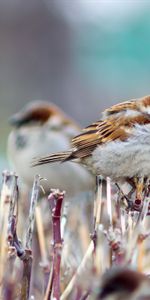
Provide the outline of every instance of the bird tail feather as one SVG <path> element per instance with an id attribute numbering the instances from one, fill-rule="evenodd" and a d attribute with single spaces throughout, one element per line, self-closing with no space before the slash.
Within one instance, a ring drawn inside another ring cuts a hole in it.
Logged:
<path id="1" fill-rule="evenodd" d="M 52 154 L 45 156 L 37 158 L 35 158 L 32 162 L 32 166 L 36 166 L 45 164 L 50 163 L 60 162 L 64 162 L 68 160 L 71 160 L 72 158 L 72 152 L 70 151 L 67 151 L 63 152 Z"/>

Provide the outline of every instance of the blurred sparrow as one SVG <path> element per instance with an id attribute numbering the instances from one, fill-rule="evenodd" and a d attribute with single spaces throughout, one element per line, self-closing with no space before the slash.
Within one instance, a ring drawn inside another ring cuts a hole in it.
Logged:
<path id="1" fill-rule="evenodd" d="M 102 276 L 102 280 L 98 295 L 97 294 L 96 300 L 104 299 L 107 300 L 123 300 L 127 299 L 134 300 L 146 300 L 150 299 L 150 291 L 149 287 L 150 283 L 150 279 L 146 275 L 131 269 L 127 268 L 121 268 L 117 267 L 119 268 L 112 268 L 112 269 L 108 271 Z"/>
<path id="2" fill-rule="evenodd" d="M 42 181 L 42 184 L 46 192 L 49 192 L 50 188 L 58 188 L 62 190 L 66 190 L 68 197 L 73 196 L 80 192 L 92 189 L 93 185 L 93 176 L 81 165 L 68 162 L 67 165 L 63 164 L 53 165 L 49 166 L 44 164 L 42 167 L 31 168 L 31 162 L 34 157 L 46 155 L 48 151 L 55 152 L 65 150 L 71 146 L 70 142 L 71 138 L 79 132 L 79 128 L 74 121 L 67 116 L 56 106 L 54 104 L 37 101 L 29 104 L 21 111 L 11 117 L 10 122 L 14 127 L 14 129 L 10 134 L 8 140 L 8 156 L 13 168 L 28 188 L 32 187 L 34 175 L 39 174 L 48 181 Z"/>
<path id="3" fill-rule="evenodd" d="M 125 102 L 112 106 L 104 111 L 102 120 L 100 120 L 83 129 L 81 133 L 72 139 L 72 146 L 70 150 L 48 155 L 40 158 L 32 163 L 36 166 L 59 161 L 63 162 L 71 160 L 86 165 L 89 170 L 94 174 L 112 178 L 113 181 L 117 182 L 132 178 L 136 178 L 135 183 L 138 188 L 138 194 L 141 195 L 143 188 L 143 177 L 150 177 L 150 96 Z"/>

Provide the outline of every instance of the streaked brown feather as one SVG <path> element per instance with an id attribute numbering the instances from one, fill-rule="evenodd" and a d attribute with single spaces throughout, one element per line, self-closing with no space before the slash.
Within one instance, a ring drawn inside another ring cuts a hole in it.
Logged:
<path id="1" fill-rule="evenodd" d="M 54 104 L 43 101 L 34 101 L 30 103 L 29 103 L 20 111 L 11 117 L 10 120 L 11 125 L 18 127 L 26 125 L 29 125 L 30 123 L 37 122 L 41 124 L 44 124 L 52 118 L 55 117 L 59 117 L 59 118 L 63 127 L 70 125 L 78 130 L 81 128 L 76 124 L 76 122 L 69 117 L 58 107 Z"/>
<path id="2" fill-rule="evenodd" d="M 104 116 L 107 117 L 114 114 L 125 111 L 128 109 L 132 110 L 136 110 L 137 109 L 137 105 L 135 100 L 130 100 L 132 101 L 126 101 L 112 106 L 104 111 Z"/>
<path id="3" fill-rule="evenodd" d="M 92 151 L 99 145 L 101 145 L 105 143 L 119 139 L 120 141 L 124 141 L 128 139 L 128 138 L 132 133 L 133 128 L 137 123 L 142 125 L 150 123 L 150 119 L 144 115 L 137 115 L 139 116 L 131 117 L 109 118 L 103 121 L 100 120 L 100 121 L 93 124 L 87 128 L 82 130 L 84 131 L 79 135 L 72 139 L 72 143 L 74 151 L 73 150 L 74 157 L 83 158 L 83 157 L 91 155 Z M 91 131 L 91 127 L 92 129 L 92 134 Z"/>
<path id="4" fill-rule="evenodd" d="M 141 111 L 140 107 L 144 106 L 146 107 L 150 106 L 150 97 L 149 95 L 138 99 L 133 99 L 129 101 L 125 101 L 118 104 L 114 105 L 109 108 L 106 109 L 103 113 L 104 118 L 106 118 L 113 115 L 117 113 L 120 113 L 129 110 L 138 111 L 136 112 Z"/>
<path id="5" fill-rule="evenodd" d="M 150 106 L 150 96 L 149 95 L 142 98 L 141 97 L 141 101 L 145 107 Z"/>
<path id="6" fill-rule="evenodd" d="M 126 141 L 134 132 L 134 127 L 136 124 L 143 125 L 150 124 L 150 118 L 148 114 L 142 113 L 142 110 L 140 110 L 140 105 L 144 104 L 145 106 L 150 104 L 150 96 L 141 98 L 138 102 L 134 100 L 121 103 L 113 106 L 105 111 L 107 117 L 106 119 L 97 121 L 83 129 L 81 133 L 72 139 L 72 150 L 63 153 L 53 154 L 48 156 L 44 158 L 39 159 L 36 163 L 36 165 L 46 163 L 60 161 L 62 162 L 79 158 L 80 159 L 90 156 L 96 147 L 115 140 Z M 130 115 L 122 114 L 120 115 L 115 113 L 128 110 L 132 110 L 137 111 L 137 114 Z"/>
<path id="7" fill-rule="evenodd" d="M 45 156 L 37 158 L 35 158 L 32 162 L 32 166 L 36 166 L 48 163 L 58 162 L 62 162 L 68 159 L 72 153 L 72 151 L 65 151 L 67 152 L 63 152 L 52 154 Z"/>

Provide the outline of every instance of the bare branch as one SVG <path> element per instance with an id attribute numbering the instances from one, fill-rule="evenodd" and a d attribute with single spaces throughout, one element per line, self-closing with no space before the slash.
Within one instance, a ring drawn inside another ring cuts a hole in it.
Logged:
<path id="1" fill-rule="evenodd" d="M 50 194 L 48 198 L 50 208 L 52 216 L 53 237 L 53 244 L 52 242 L 53 248 L 53 264 L 52 262 L 53 268 L 53 272 L 51 272 L 51 281 L 49 284 L 49 288 L 53 287 L 53 297 L 57 300 L 61 299 L 60 298 L 60 272 L 61 252 L 62 248 L 61 229 L 61 213 L 62 205 L 64 198 L 64 196 L 65 192 L 61 192 L 58 190 L 51 190 Z M 50 294 L 50 293 L 51 292 L 47 293 Z"/>

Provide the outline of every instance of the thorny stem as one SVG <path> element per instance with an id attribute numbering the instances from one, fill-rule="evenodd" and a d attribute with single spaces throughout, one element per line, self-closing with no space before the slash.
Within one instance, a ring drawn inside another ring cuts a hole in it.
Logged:
<path id="1" fill-rule="evenodd" d="M 52 216 L 53 237 L 53 284 L 53 298 L 56 298 L 54 299 L 59 300 L 60 298 L 60 272 L 61 252 L 62 248 L 61 229 L 61 210 L 65 192 L 61 192 L 58 190 L 51 190 L 50 194 L 48 198 L 50 208 Z"/>

